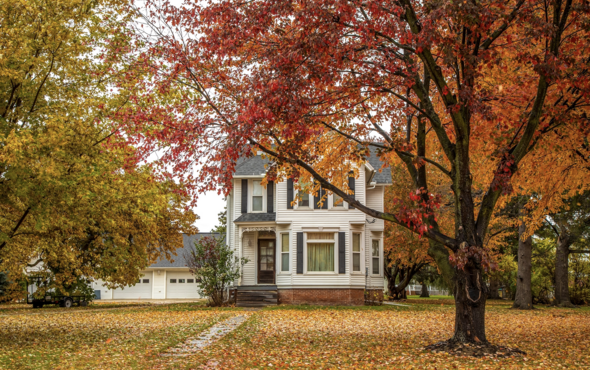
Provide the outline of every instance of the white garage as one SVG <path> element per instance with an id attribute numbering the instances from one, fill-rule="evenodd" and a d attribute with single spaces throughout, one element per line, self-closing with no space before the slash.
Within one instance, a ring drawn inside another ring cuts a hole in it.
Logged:
<path id="1" fill-rule="evenodd" d="M 113 299 L 152 299 L 153 272 L 144 272 L 142 277 L 140 277 L 139 281 L 133 286 L 128 286 L 122 289 L 121 288 L 113 290 Z"/>
<path id="2" fill-rule="evenodd" d="M 167 271 L 166 276 L 166 298 L 171 299 L 183 299 L 200 298 L 198 291 L 198 286 L 196 283 L 195 277 L 189 272 L 177 272 Z"/>

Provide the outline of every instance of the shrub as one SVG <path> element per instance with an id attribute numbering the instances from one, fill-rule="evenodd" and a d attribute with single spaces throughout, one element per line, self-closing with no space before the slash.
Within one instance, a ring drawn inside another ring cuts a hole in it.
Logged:
<path id="1" fill-rule="evenodd" d="M 249 261 L 247 259 L 234 257 L 234 253 L 225 242 L 224 238 L 204 237 L 196 241 L 193 249 L 184 257 L 191 272 L 196 278 L 200 294 L 208 298 L 210 306 L 221 306 L 228 301 L 227 289 L 234 281 L 240 277 L 240 271 L 242 266 Z"/>

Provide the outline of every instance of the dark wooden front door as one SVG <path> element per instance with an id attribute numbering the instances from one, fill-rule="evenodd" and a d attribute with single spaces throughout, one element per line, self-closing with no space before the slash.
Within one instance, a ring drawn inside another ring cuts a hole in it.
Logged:
<path id="1" fill-rule="evenodd" d="M 275 284 L 275 251 L 276 249 L 275 240 L 268 240 L 262 239 L 258 241 L 258 284 Z"/>

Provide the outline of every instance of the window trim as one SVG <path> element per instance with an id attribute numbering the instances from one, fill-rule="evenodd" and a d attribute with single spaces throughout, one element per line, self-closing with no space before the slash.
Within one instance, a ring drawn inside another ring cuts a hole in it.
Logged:
<path id="1" fill-rule="evenodd" d="M 262 210 L 258 211 L 254 211 L 253 209 L 254 187 L 254 181 L 258 181 L 262 182 L 263 178 L 259 179 L 253 179 L 249 181 L 249 196 L 248 209 L 249 213 L 266 213 L 267 207 L 267 200 L 265 188 L 261 184 L 262 196 Z"/>
<path id="2" fill-rule="evenodd" d="M 328 198 L 329 210 L 342 211 L 347 210 L 349 209 L 348 204 L 347 202 L 343 200 L 339 206 L 335 206 L 334 203 L 335 202 L 334 198 L 335 194 L 333 193 L 328 196 Z"/>
<path id="3" fill-rule="evenodd" d="M 379 238 L 371 238 L 371 244 L 370 259 L 371 263 L 370 267 L 371 271 L 370 275 L 373 276 L 382 276 L 382 268 L 383 270 L 382 261 L 382 246 L 381 239 Z M 373 241 L 377 241 L 379 243 L 379 247 L 378 256 L 374 257 L 372 253 Z M 373 270 L 373 264 L 375 258 L 379 259 L 378 267 L 379 265 L 379 273 L 374 275 Z"/>
<path id="4" fill-rule="evenodd" d="M 363 254 L 364 247 L 363 239 L 364 241 L 363 235 L 364 237 L 363 232 L 357 231 L 352 231 L 351 234 L 350 253 L 351 251 L 350 260 L 350 268 L 351 274 L 365 275 L 364 274 L 363 269 L 364 265 Z M 356 271 L 353 270 L 354 263 L 353 260 L 354 253 L 358 253 L 360 261 L 360 267 L 359 265 L 360 270 Z M 353 250 L 354 238 L 355 233 L 359 235 L 359 245 L 360 249 L 359 252 L 354 252 Z"/>
<path id="5" fill-rule="evenodd" d="M 308 199 L 308 206 L 300 206 L 298 197 L 299 193 L 301 190 L 296 188 L 296 185 L 299 185 L 294 183 L 293 190 L 293 199 L 295 202 L 293 208 L 293 210 L 307 211 L 312 211 L 314 210 L 313 203 L 313 194 L 308 194 L 309 198 Z"/>
<path id="6" fill-rule="evenodd" d="M 308 276 L 319 275 L 338 275 L 338 241 L 337 232 L 324 232 L 327 233 L 333 234 L 333 239 L 308 239 L 308 233 L 321 232 L 323 231 L 304 231 L 303 250 L 303 274 Z M 308 259 L 307 257 L 308 243 L 328 243 L 332 241 L 334 245 L 334 271 L 308 271 L 307 261 Z"/>
<path id="7" fill-rule="evenodd" d="M 277 260 L 279 266 L 277 270 L 280 275 L 291 275 L 292 264 L 291 257 L 291 236 L 290 232 L 279 232 L 280 246 L 277 244 L 279 258 Z M 289 269 L 286 271 L 282 271 L 282 260 L 283 254 L 288 254 Z M 283 245 L 283 235 L 287 235 L 288 241 L 288 250 L 284 253 L 282 249 Z"/>

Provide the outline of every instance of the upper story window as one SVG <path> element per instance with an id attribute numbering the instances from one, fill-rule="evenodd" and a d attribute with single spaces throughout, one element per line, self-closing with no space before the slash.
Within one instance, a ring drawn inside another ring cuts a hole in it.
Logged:
<path id="1" fill-rule="evenodd" d="M 344 208 L 344 203 L 343 198 L 336 194 L 333 194 L 332 198 L 333 200 L 333 208 Z"/>
<path id="2" fill-rule="evenodd" d="M 310 194 L 301 189 L 303 189 L 307 188 L 307 184 L 305 183 L 301 183 L 300 185 L 300 189 L 298 193 L 299 202 L 298 203 L 298 207 L 310 207 Z"/>
<path id="3" fill-rule="evenodd" d="M 252 207 L 252 212 L 262 212 L 263 210 L 263 189 L 261 184 L 261 180 L 254 180 L 253 183 Z"/>

